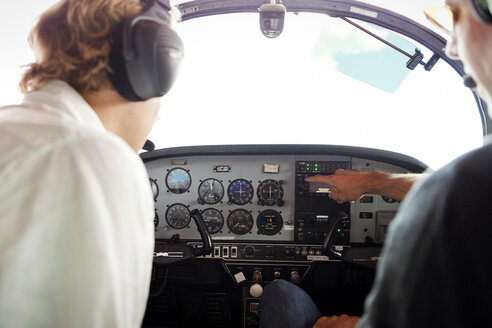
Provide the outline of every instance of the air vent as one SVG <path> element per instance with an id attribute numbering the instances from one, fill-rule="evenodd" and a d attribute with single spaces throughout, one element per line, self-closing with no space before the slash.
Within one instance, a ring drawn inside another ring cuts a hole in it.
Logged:
<path id="1" fill-rule="evenodd" d="M 194 262 L 188 264 L 184 265 L 177 265 L 169 267 L 168 282 L 193 283 L 197 283 L 197 270 Z"/>
<path id="2" fill-rule="evenodd" d="M 231 316 L 230 312 L 229 305 L 226 294 L 218 294 L 214 293 L 212 294 L 205 294 L 202 299 L 202 302 L 200 308 L 200 324 L 204 327 L 231 327 Z"/>
<path id="3" fill-rule="evenodd" d="M 342 284 L 346 286 L 371 286 L 374 280 L 375 275 L 374 270 L 352 266 L 344 266 L 341 277 L 342 279 Z"/>
<path id="4" fill-rule="evenodd" d="M 167 290 L 158 296 L 160 297 L 151 298 L 149 302 L 147 314 L 145 322 L 148 324 L 154 323 L 153 324 L 159 323 L 159 325 L 164 324 L 173 327 L 177 326 L 178 320 L 177 315 L 178 311 L 175 296 L 173 290 Z"/>

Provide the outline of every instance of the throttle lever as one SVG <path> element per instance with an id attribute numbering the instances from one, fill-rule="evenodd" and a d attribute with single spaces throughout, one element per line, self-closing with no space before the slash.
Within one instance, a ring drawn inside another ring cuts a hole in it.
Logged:
<path id="1" fill-rule="evenodd" d="M 212 253 L 213 248 L 212 239 L 206 227 L 200 212 L 198 209 L 195 209 L 190 212 L 190 215 L 193 219 L 196 225 L 201 237 L 203 244 L 204 245 L 200 247 L 198 246 L 194 248 L 193 252 L 195 256 L 207 255 Z"/>

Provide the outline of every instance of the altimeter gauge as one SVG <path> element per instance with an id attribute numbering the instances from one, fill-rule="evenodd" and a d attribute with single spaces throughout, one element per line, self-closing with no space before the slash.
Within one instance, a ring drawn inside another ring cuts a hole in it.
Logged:
<path id="1" fill-rule="evenodd" d="M 198 189 L 198 196 L 199 194 L 198 202 L 202 204 L 215 204 L 221 201 L 224 195 L 224 188 L 221 182 L 216 179 L 210 178 L 201 182 Z"/>

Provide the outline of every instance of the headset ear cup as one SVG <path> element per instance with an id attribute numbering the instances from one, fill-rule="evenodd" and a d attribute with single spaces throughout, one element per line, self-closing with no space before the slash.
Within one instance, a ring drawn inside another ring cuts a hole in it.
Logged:
<path id="1" fill-rule="evenodd" d="M 184 55 L 184 46 L 178 34 L 165 23 L 149 19 L 135 19 L 127 22 L 115 33 L 113 45 L 110 54 L 110 66 L 112 70 L 110 77 L 114 87 L 123 98 L 132 101 L 142 101 L 154 97 L 161 97 L 169 91 L 177 77 L 180 64 Z"/>
<path id="2" fill-rule="evenodd" d="M 129 60 L 125 60 L 126 70 L 128 74 L 130 86 L 136 95 L 142 100 L 165 95 L 171 88 L 177 76 L 180 64 L 184 55 L 184 47 L 182 42 L 176 32 L 167 25 L 149 21 L 142 21 L 135 25 L 132 33 L 133 39 L 133 57 Z"/>
<path id="3" fill-rule="evenodd" d="M 489 5 L 489 1 L 487 0 L 471 0 L 471 4 L 475 14 L 477 18 L 484 22 L 491 24 L 492 24 L 492 14 Z"/>
<path id="4" fill-rule="evenodd" d="M 113 43 L 111 49 L 109 59 L 109 63 L 111 70 L 110 79 L 114 87 L 121 96 L 128 100 L 133 101 L 140 101 L 141 99 L 133 90 L 131 86 L 126 67 L 126 61 L 123 55 L 123 49 L 122 32 L 120 28 L 114 35 L 113 39 Z"/>

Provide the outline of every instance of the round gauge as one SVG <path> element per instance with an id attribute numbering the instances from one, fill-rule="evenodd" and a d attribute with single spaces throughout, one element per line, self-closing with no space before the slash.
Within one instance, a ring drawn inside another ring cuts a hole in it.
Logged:
<path id="1" fill-rule="evenodd" d="M 199 202 L 203 204 L 203 203 L 210 204 L 215 204 L 221 201 L 224 195 L 224 188 L 220 181 L 210 178 L 203 181 L 200 185 L 198 189 L 199 198 Z"/>
<path id="2" fill-rule="evenodd" d="M 230 202 L 240 205 L 248 204 L 252 199 L 254 194 L 253 186 L 247 180 L 243 179 L 236 179 L 229 184 L 228 191 L 228 195 Z"/>
<path id="3" fill-rule="evenodd" d="M 239 235 L 243 235 L 249 232 L 252 228 L 254 223 L 252 215 L 247 211 L 243 209 L 236 209 L 230 213 L 227 219 L 227 225 L 230 231 L 235 234 Z"/>
<path id="4" fill-rule="evenodd" d="M 154 222 L 155 229 L 157 229 L 159 222 L 159 217 L 157 211 L 155 211 Z"/>
<path id="5" fill-rule="evenodd" d="M 261 182 L 258 188 L 257 192 L 259 201 L 259 205 L 269 205 L 269 206 L 277 204 L 277 205 L 281 206 L 282 202 L 283 193 L 283 189 L 279 181 L 268 179 L 270 180 L 265 180 Z"/>
<path id="6" fill-rule="evenodd" d="M 157 183 L 156 180 L 149 178 L 150 182 L 150 184 L 154 199 L 154 201 L 156 201 L 159 194 L 159 188 Z"/>
<path id="7" fill-rule="evenodd" d="M 172 204 L 167 210 L 165 215 L 166 221 L 172 228 L 177 229 L 182 229 L 186 227 L 190 222 L 191 218 L 189 209 L 185 205 L 181 204 Z"/>
<path id="8" fill-rule="evenodd" d="M 222 214 L 218 210 L 211 208 L 204 210 L 201 214 L 205 224 L 210 234 L 214 234 L 220 231 L 222 228 L 224 224 L 224 219 Z"/>
<path id="9" fill-rule="evenodd" d="M 268 210 L 262 211 L 259 215 L 257 219 L 258 234 L 269 235 L 274 235 L 281 231 L 283 224 L 283 219 L 279 212 L 269 209 Z"/>
<path id="10" fill-rule="evenodd" d="M 185 169 L 181 168 L 174 168 L 167 173 L 166 180 L 166 184 L 169 191 L 176 194 L 180 194 L 186 192 L 190 188 L 191 184 L 191 177 L 189 173 Z"/>

